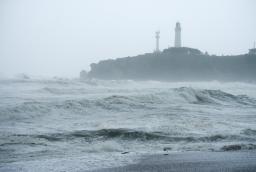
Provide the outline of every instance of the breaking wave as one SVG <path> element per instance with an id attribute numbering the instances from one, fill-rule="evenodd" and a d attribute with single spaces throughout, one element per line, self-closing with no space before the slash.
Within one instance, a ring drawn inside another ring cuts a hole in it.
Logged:
<path id="1" fill-rule="evenodd" d="M 133 141 L 155 141 L 176 142 L 206 142 L 229 141 L 245 141 L 247 140 L 255 142 L 256 138 L 252 138 L 244 137 L 240 135 L 217 135 L 194 137 L 196 136 L 173 136 L 168 133 L 160 132 L 148 132 L 136 130 L 126 129 L 118 128 L 120 129 L 111 129 L 89 130 L 82 130 L 64 133 L 54 133 L 34 135 L 15 135 L 8 137 L 13 141 L 9 143 L 4 143 L 0 144 L 2 146 L 8 144 L 25 144 L 28 140 L 33 140 L 32 142 L 28 142 L 28 144 L 44 144 L 39 141 L 42 139 L 48 142 L 69 141 L 80 139 L 87 142 L 100 141 L 114 140 Z"/>
<path id="2" fill-rule="evenodd" d="M 242 134 L 250 136 L 256 136 L 256 130 L 250 129 L 246 129 L 242 131 Z"/>
<path id="3" fill-rule="evenodd" d="M 254 144 L 248 143 L 250 144 L 238 144 L 226 145 L 221 148 L 222 151 L 232 151 L 247 150 L 254 150 L 256 149 L 256 145 Z"/>
<path id="4" fill-rule="evenodd" d="M 206 90 L 208 89 L 202 90 L 198 90 L 191 88 L 186 87 L 183 87 L 175 89 L 178 94 L 182 97 L 186 99 L 187 101 L 191 103 L 202 104 L 221 104 L 234 103 L 244 105 L 256 105 L 256 100 L 245 95 L 235 95 L 219 90 Z"/>
<path id="5" fill-rule="evenodd" d="M 152 93 L 144 94 L 120 95 L 112 95 L 101 98 L 91 100 L 83 98 L 81 99 L 67 100 L 55 102 L 55 101 L 50 102 L 30 101 L 22 103 L 12 107 L 6 107 L 5 109 L 1 109 L 1 113 L 5 114 L 24 113 L 29 113 L 33 112 L 42 113 L 47 113 L 55 109 L 59 109 L 70 111 L 74 113 L 78 111 L 79 112 L 87 110 L 89 108 L 100 108 L 115 111 L 127 111 L 137 109 L 150 109 L 159 108 L 158 105 L 160 104 L 167 105 L 180 103 L 184 103 L 204 105 L 230 105 L 251 106 L 256 107 L 256 100 L 245 95 L 235 95 L 218 90 L 203 90 L 195 89 L 187 87 L 180 87 L 182 88 L 171 89 L 167 91 L 161 92 Z M 50 90 L 61 95 L 61 91 L 57 89 Z"/>

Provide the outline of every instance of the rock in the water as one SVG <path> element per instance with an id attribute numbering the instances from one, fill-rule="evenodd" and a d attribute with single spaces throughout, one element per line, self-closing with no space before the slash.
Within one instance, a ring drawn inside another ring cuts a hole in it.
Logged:
<path id="1" fill-rule="evenodd" d="M 163 151 L 168 151 L 173 149 L 170 147 L 165 147 L 164 146 Z"/>
<path id="2" fill-rule="evenodd" d="M 223 146 L 222 149 L 224 151 L 232 151 L 241 150 L 242 148 L 242 146 L 240 145 L 225 145 L 227 146 Z"/>

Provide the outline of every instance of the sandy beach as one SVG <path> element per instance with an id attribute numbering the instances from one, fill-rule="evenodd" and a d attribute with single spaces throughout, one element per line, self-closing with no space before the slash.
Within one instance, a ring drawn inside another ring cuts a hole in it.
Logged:
<path id="1" fill-rule="evenodd" d="M 215 172 L 256 172 L 256 151 L 250 151 L 252 152 L 246 151 L 248 152 L 189 152 L 171 153 L 159 155 L 153 155 L 142 158 L 140 162 L 133 164 L 121 167 L 97 170 L 93 172 L 156 172 Z"/>

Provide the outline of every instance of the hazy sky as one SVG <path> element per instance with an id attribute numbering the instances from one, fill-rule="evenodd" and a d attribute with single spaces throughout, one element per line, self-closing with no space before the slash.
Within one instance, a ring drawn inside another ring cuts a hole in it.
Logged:
<path id="1" fill-rule="evenodd" d="M 203 51 L 207 51 L 211 54 L 239 54 L 246 53 L 256 39 L 256 0 L 250 0 L 134 0 L 19 0 L 0 0 L 0 76 L 10 76 L 20 73 L 24 73 L 32 75 L 77 77 L 82 69 L 90 70 L 89 64 L 104 59 L 115 58 L 135 55 L 153 51 L 155 47 L 155 31 L 160 29 L 160 46 L 161 50 L 173 45 L 174 41 L 174 29 L 176 21 L 180 21 L 182 29 L 182 40 L 183 46 L 197 48 Z"/>

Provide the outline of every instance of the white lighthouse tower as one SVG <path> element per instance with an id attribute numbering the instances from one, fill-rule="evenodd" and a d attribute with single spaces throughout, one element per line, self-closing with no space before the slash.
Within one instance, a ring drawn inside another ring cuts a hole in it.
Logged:
<path id="1" fill-rule="evenodd" d="M 155 33 L 156 43 L 156 47 L 155 52 L 158 53 L 160 52 L 159 47 L 159 41 L 160 35 L 160 31 L 156 31 Z"/>
<path id="2" fill-rule="evenodd" d="M 174 47 L 181 47 L 181 27 L 179 22 L 176 23 L 175 32 L 175 40 Z"/>

